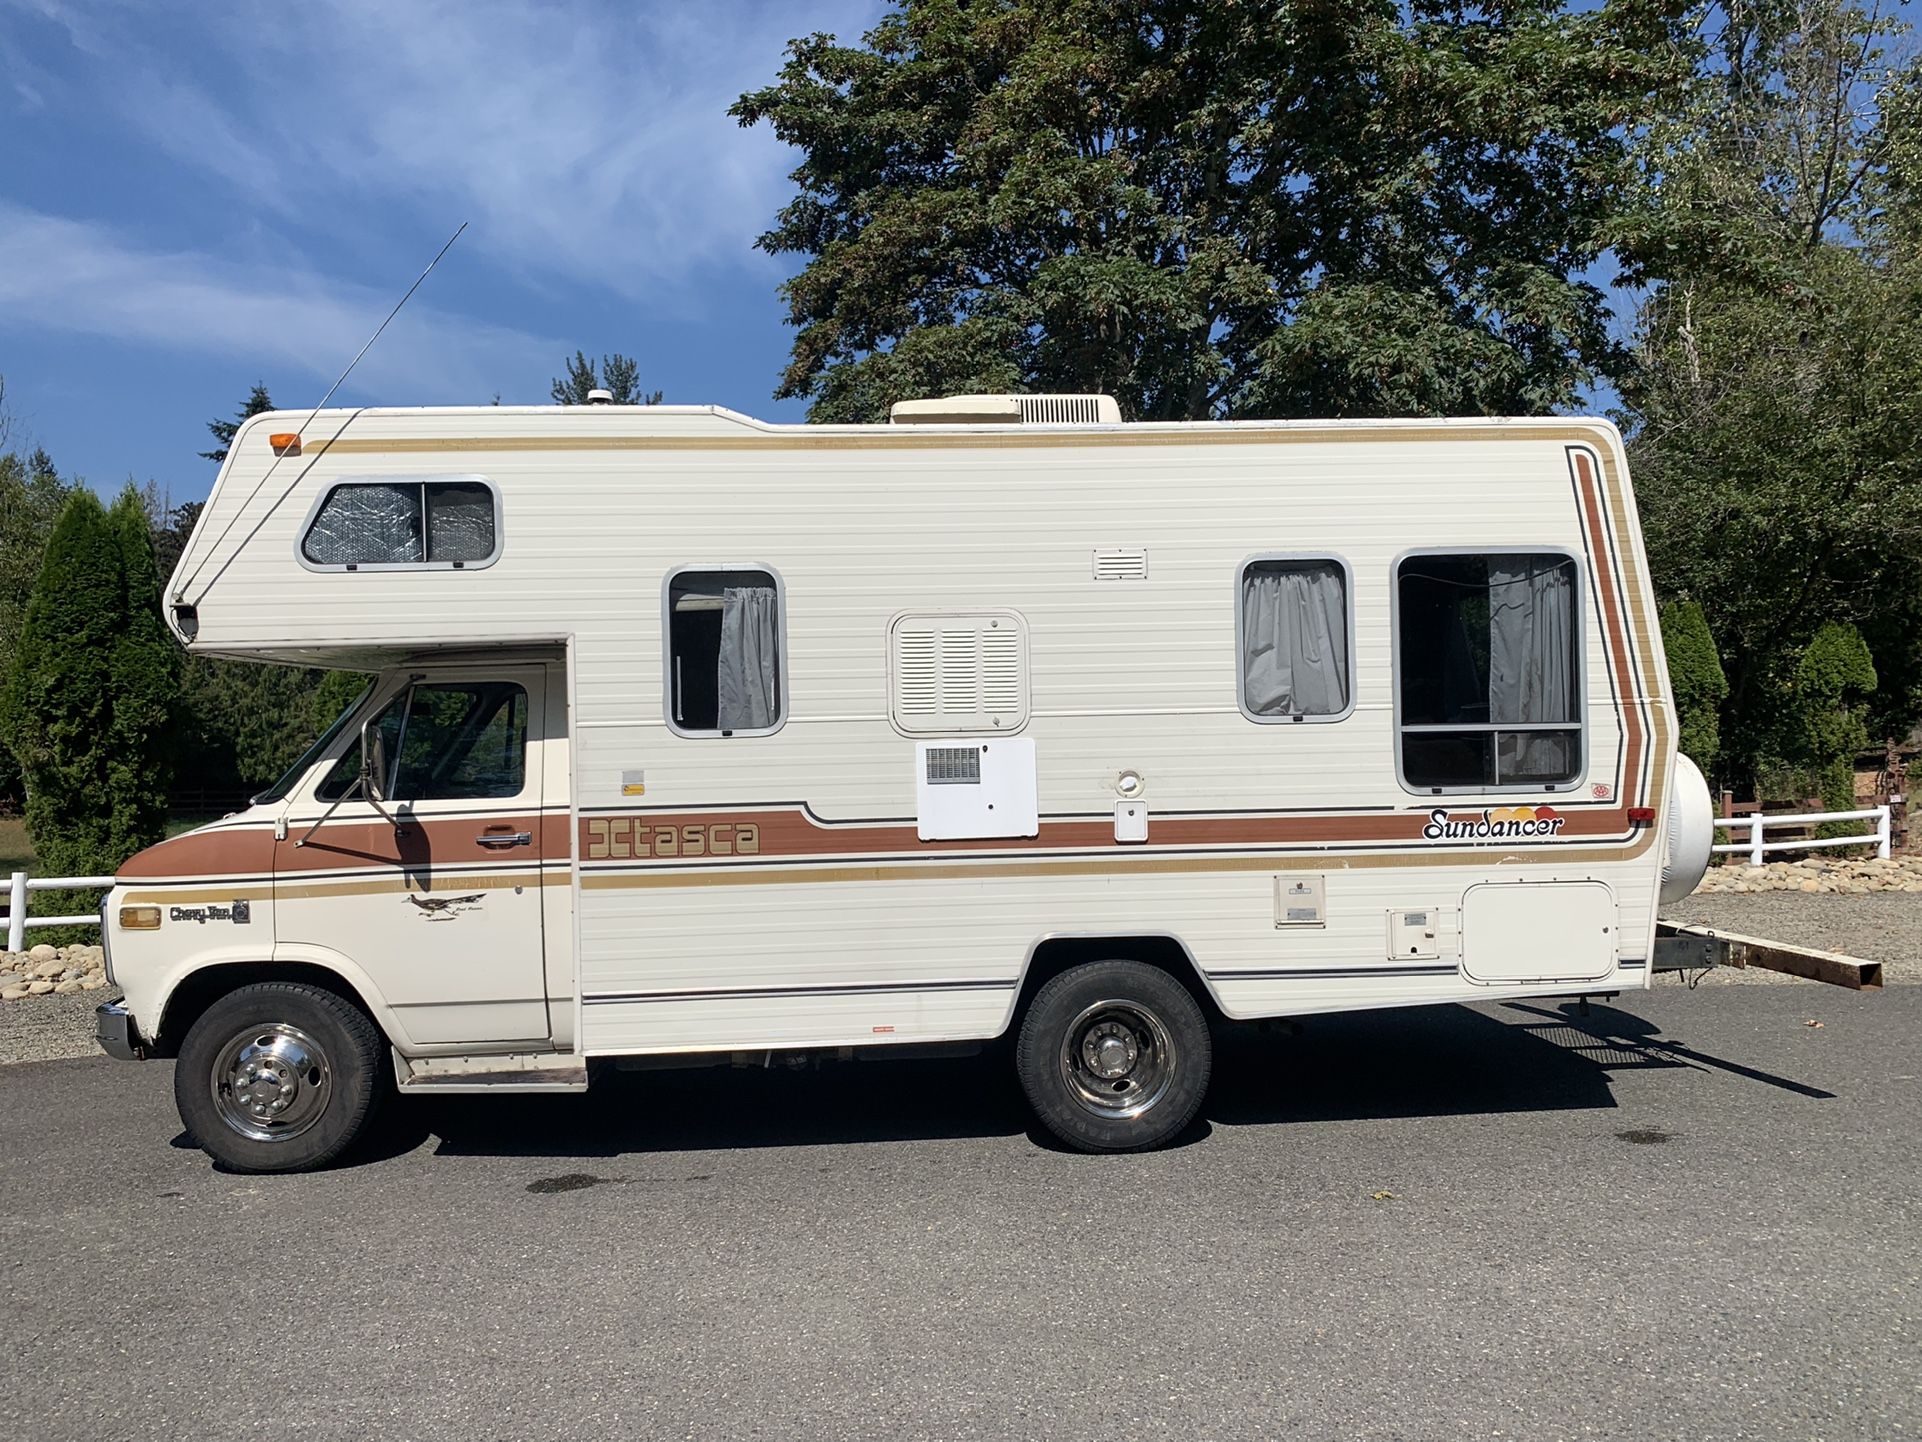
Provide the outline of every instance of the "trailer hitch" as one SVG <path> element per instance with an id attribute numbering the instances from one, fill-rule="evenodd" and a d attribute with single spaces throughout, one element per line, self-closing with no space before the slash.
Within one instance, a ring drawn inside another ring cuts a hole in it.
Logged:
<path id="1" fill-rule="evenodd" d="M 1882 963 L 1865 959 L 1702 927 L 1658 921 L 1652 968 L 1656 972 L 1706 970 L 1716 966 L 1751 967 L 1777 971 L 1810 980 L 1856 990 L 1879 990 L 1882 986 Z"/>

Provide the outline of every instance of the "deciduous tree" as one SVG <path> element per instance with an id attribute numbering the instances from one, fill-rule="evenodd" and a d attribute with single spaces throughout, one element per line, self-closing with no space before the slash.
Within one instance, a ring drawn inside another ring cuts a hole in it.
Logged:
<path id="1" fill-rule="evenodd" d="M 759 246 L 805 263 L 783 289 L 796 338 L 778 395 L 808 398 L 816 421 L 881 420 L 894 399 L 965 390 L 1106 391 L 1136 418 L 1542 412 L 1574 402 L 1583 384 L 1616 363 L 1603 294 L 1590 279 L 1632 172 L 1628 135 L 1678 86 L 1688 67 L 1674 30 L 1681 7 L 1658 0 L 1612 0 L 1577 14 L 1555 0 L 1475 5 L 1438 1 L 1313 5 L 1294 0 L 904 0 L 854 46 L 819 33 L 794 40 L 777 81 L 740 97 L 732 112 L 800 150 L 795 193 Z"/>

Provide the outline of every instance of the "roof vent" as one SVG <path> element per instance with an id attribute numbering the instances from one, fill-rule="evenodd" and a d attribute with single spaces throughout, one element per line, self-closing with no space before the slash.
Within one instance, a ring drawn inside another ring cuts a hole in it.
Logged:
<path id="1" fill-rule="evenodd" d="M 1121 418 L 1117 402 L 1110 396 L 1093 394 L 1003 395 L 974 394 L 898 402 L 890 410 L 890 420 L 896 424 L 1010 424 L 1015 423 L 1120 424 Z"/>
<path id="2" fill-rule="evenodd" d="M 590 405 L 609 405 L 613 403 L 613 396 L 610 390 L 602 388 L 595 388 L 588 391 L 586 399 L 586 403 Z"/>

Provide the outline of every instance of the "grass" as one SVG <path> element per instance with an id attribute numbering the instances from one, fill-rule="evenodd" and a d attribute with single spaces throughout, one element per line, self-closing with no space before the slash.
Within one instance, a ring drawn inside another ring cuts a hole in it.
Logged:
<path id="1" fill-rule="evenodd" d="M 17 818 L 0 818 L 0 878 L 18 870 L 32 870 L 35 859 L 35 852 L 22 820 Z"/>

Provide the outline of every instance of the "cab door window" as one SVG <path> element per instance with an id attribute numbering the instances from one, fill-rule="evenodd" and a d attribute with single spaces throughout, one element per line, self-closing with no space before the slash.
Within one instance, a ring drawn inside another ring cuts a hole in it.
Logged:
<path id="1" fill-rule="evenodd" d="M 528 701 L 525 688 L 515 682 L 479 682 L 420 683 L 397 695 L 376 718 L 373 729 L 381 734 L 388 772 L 385 796 L 395 802 L 496 799 L 518 796 L 525 786 Z M 360 751 L 357 745 L 342 756 L 317 792 L 318 800 L 335 801 L 346 795 L 359 776 Z"/>

